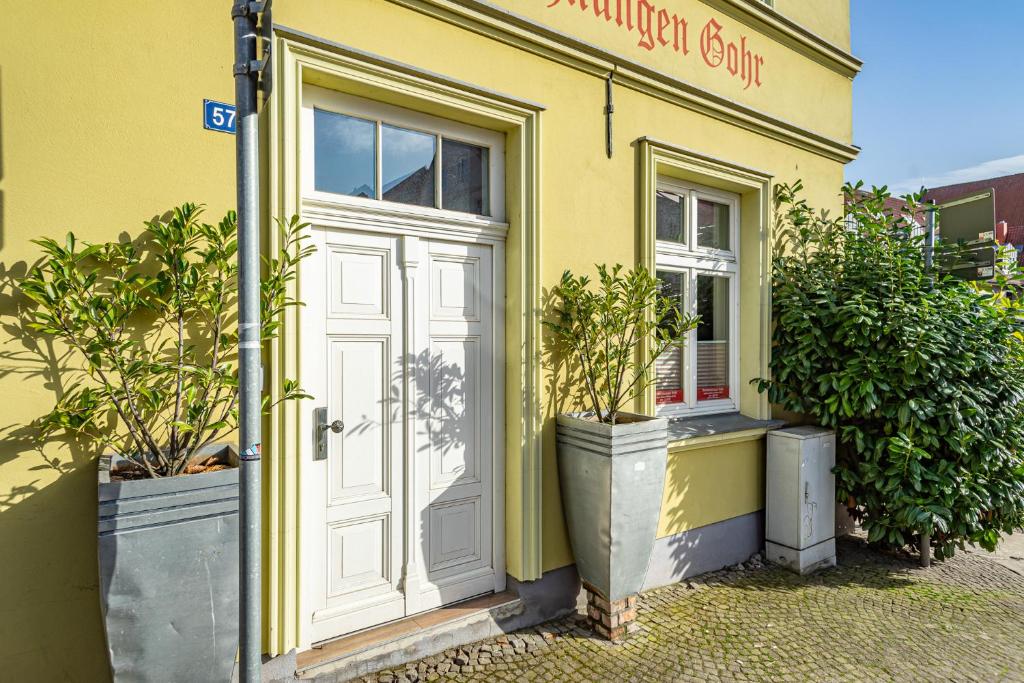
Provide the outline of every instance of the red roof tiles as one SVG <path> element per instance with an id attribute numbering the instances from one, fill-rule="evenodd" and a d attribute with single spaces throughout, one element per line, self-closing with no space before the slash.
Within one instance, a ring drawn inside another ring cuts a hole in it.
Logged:
<path id="1" fill-rule="evenodd" d="M 995 188 L 995 201 L 996 221 L 1006 221 L 1009 226 L 1024 226 L 1024 173 L 939 187 L 928 190 L 925 195 L 925 200 L 932 200 L 939 204 L 979 191 Z"/>

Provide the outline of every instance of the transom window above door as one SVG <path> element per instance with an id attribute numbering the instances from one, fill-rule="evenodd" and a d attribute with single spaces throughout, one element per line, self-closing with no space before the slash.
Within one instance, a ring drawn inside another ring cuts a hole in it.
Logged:
<path id="1" fill-rule="evenodd" d="M 655 201 L 656 266 L 663 293 L 677 301 L 682 312 L 700 316 L 699 325 L 689 334 L 683 349 L 670 349 L 656 361 L 656 402 L 658 415 L 675 416 L 736 410 L 738 367 L 738 251 L 739 199 L 736 195 L 662 178 L 658 184 Z"/>
<path id="2" fill-rule="evenodd" d="M 304 185 L 307 193 L 343 202 L 386 203 L 503 220 L 504 209 L 502 193 L 503 135 L 397 107 L 311 87 L 305 103 Z"/>

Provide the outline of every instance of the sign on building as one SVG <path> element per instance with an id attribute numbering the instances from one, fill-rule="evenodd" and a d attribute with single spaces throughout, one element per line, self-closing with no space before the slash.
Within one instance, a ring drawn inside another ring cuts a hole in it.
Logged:
<path id="1" fill-rule="evenodd" d="M 937 248 L 937 263 L 940 270 L 966 280 L 984 280 L 994 277 L 997 254 L 994 189 L 989 189 L 952 200 L 938 206 L 940 243 Z"/>
<path id="2" fill-rule="evenodd" d="M 203 104 L 204 119 L 203 120 L 205 129 L 234 134 L 236 131 L 235 125 L 236 111 L 235 106 L 230 104 L 204 99 Z"/>

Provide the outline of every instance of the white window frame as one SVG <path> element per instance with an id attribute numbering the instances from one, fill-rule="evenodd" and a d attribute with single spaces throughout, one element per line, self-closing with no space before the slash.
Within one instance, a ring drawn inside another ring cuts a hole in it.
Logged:
<path id="1" fill-rule="evenodd" d="M 329 204 L 347 205 L 356 208 L 392 210 L 403 213 L 413 211 L 421 215 L 443 220 L 464 221 L 468 219 L 501 224 L 505 223 L 504 134 L 483 129 L 434 116 L 314 86 L 305 86 L 301 116 L 303 131 L 312 131 L 314 126 L 314 111 L 318 109 L 376 122 L 375 189 L 378 198 L 354 197 L 315 189 L 315 153 L 314 136 L 310 134 L 302 135 L 301 166 L 301 190 L 303 198 Z M 381 133 L 383 125 L 390 125 L 435 136 L 437 157 L 435 183 L 435 208 L 382 200 L 382 162 Z M 488 148 L 489 215 L 477 215 L 440 208 L 442 193 L 441 178 L 443 167 L 443 138 Z"/>
<path id="2" fill-rule="evenodd" d="M 683 228 L 686 244 L 657 240 L 655 246 L 656 271 L 683 272 L 685 287 L 684 295 L 688 312 L 695 313 L 697 302 L 696 282 L 699 275 L 726 277 L 729 283 L 728 319 L 729 333 L 729 376 L 728 380 L 729 398 L 723 399 L 698 401 L 696 372 L 697 358 L 697 330 L 687 333 L 682 366 L 684 401 L 677 403 L 655 404 L 656 416 L 683 417 L 716 413 L 734 412 L 738 410 L 739 348 L 739 246 L 740 200 L 738 195 L 674 179 L 659 177 L 656 190 L 676 194 L 686 201 Z M 700 198 L 729 205 L 729 251 L 697 246 L 697 203 Z M 657 217 L 655 211 L 655 233 Z"/>

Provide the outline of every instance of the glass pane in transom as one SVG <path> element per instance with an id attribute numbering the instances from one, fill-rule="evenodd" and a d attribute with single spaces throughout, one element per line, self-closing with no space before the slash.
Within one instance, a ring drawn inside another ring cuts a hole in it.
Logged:
<path id="1" fill-rule="evenodd" d="M 314 186 L 316 190 L 357 197 L 376 199 L 376 122 L 318 109 L 314 109 Z"/>
<path id="2" fill-rule="evenodd" d="M 674 347 L 667 350 L 655 360 L 656 396 L 656 403 L 660 405 L 665 404 L 680 403 L 684 401 L 684 374 L 683 349 Z M 676 302 L 679 313 L 685 313 L 685 274 L 680 272 L 664 271 L 659 270 L 656 275 L 661 283 L 661 294 L 672 299 Z"/>
<path id="3" fill-rule="evenodd" d="M 679 195 L 668 191 L 659 190 L 656 194 L 656 239 L 660 241 L 674 242 L 680 244 L 685 244 L 685 199 Z"/>
<path id="4" fill-rule="evenodd" d="M 487 148 L 457 141 L 445 139 L 442 143 L 442 208 L 449 210 L 470 213 L 478 215 L 490 215 L 489 198 L 489 152 Z"/>
<path id="5" fill-rule="evenodd" d="M 729 326 L 729 279 L 721 276 L 698 275 L 696 284 L 697 312 L 700 318 L 697 330 L 697 358 L 696 377 L 698 401 L 725 399 L 730 397 L 729 384 L 730 333 Z"/>
<path id="6" fill-rule="evenodd" d="M 436 136 L 389 125 L 383 125 L 381 135 L 382 177 L 382 196 L 385 200 L 400 203 L 432 207 L 436 205 L 436 161 L 437 143 Z"/>
<path id="7" fill-rule="evenodd" d="M 725 250 L 730 250 L 730 208 L 728 204 L 716 202 L 704 199 L 697 199 L 697 247 Z"/>

